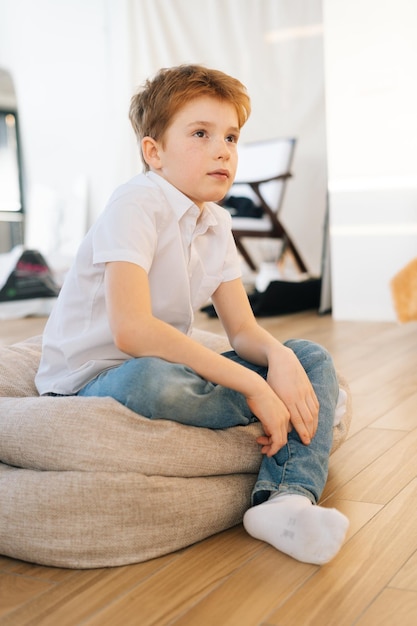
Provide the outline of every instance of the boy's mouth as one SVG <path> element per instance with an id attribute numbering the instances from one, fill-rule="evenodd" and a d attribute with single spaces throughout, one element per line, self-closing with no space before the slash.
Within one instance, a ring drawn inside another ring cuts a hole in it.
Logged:
<path id="1" fill-rule="evenodd" d="M 228 170 L 220 169 L 210 172 L 209 171 L 209 175 L 217 178 L 223 179 L 227 179 L 229 178 L 229 174 Z"/>

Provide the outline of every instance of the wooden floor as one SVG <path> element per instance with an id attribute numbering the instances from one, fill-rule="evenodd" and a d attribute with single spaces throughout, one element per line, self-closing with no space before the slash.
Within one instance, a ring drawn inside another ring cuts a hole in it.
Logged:
<path id="1" fill-rule="evenodd" d="M 417 324 L 335 322 L 331 317 L 307 313 L 259 320 L 279 339 L 303 337 L 320 342 L 332 352 L 337 366 L 349 382 L 353 396 L 354 414 L 348 439 L 331 458 L 330 473 L 323 499 L 326 505 L 335 505 L 350 518 L 350 530 L 343 549 L 330 564 L 321 567 L 300 563 L 251 538 L 238 526 L 179 552 L 148 562 L 119 568 L 78 571 L 36 566 L 0 556 L 0 624 L 18 626 L 129 626 L 167 625 L 212 626 L 352 626 L 415 626 L 417 622 Z M 41 332 L 44 319 L 0 322 L 0 343 L 7 343 Z M 217 332 L 219 322 L 200 315 L 197 326 Z"/>

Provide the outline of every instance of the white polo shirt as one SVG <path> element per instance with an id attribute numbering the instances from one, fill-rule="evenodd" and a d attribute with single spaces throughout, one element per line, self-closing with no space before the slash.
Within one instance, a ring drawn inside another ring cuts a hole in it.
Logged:
<path id="1" fill-rule="evenodd" d="M 227 211 L 214 203 L 206 203 L 202 213 L 191 200 L 157 174 L 149 173 L 139 175 L 115 190 L 103 212 L 87 234 L 81 245 L 44 330 L 42 356 L 39 369 L 35 380 L 39 393 L 74 394 L 101 371 L 119 364 L 131 357 L 115 348 L 106 312 L 104 281 L 105 263 L 111 261 L 128 261 L 143 267 L 148 274 L 153 314 L 186 334 L 191 332 L 194 311 L 203 306 L 221 283 L 235 279 L 242 274 L 231 230 L 231 219 Z"/>

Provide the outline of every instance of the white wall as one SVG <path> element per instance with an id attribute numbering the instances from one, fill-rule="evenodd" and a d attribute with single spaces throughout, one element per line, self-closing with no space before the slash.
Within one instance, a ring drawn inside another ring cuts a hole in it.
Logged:
<path id="1" fill-rule="evenodd" d="M 128 102 L 135 85 L 160 65 L 193 60 L 215 64 L 243 79 L 251 91 L 255 111 L 245 133 L 248 140 L 295 132 L 304 138 L 298 152 L 297 170 L 285 214 L 285 223 L 305 252 L 312 273 L 319 272 L 325 186 L 325 161 L 320 0 L 139 0 L 0 0 L 0 65 L 13 73 L 17 92 L 28 186 L 28 244 L 50 254 L 72 254 L 87 226 L 101 210 L 114 187 L 139 169 L 138 155 L 127 117 Z M 332 266 L 333 315 L 338 319 L 395 319 L 388 285 L 391 276 L 417 254 L 417 90 L 414 70 L 417 66 L 417 3 L 413 0 L 323 0 L 325 43 L 324 59 Z M 308 203 L 301 197 L 310 194 Z"/>
<path id="2" fill-rule="evenodd" d="M 320 274 L 320 267 L 326 188 L 326 172 L 321 0 L 142 0 L 0 0 L 0 65 L 11 71 L 15 80 L 21 122 L 28 188 L 28 215 L 27 244 L 47 253 L 49 257 L 62 253 L 71 254 L 86 228 L 102 209 L 108 196 L 115 186 L 135 173 L 141 166 L 127 116 L 130 97 L 137 84 L 162 66 L 185 62 L 200 62 L 218 67 L 235 75 L 248 85 L 253 101 L 253 114 L 244 136 L 248 140 L 291 134 L 299 138 L 294 167 L 295 176 L 289 187 L 283 219 L 300 248 L 312 273 Z"/>
<path id="3" fill-rule="evenodd" d="M 389 284 L 395 273 L 417 254 L 417 86 L 415 75 L 417 64 L 417 3 L 413 0 L 324 0 L 326 121 L 328 158 L 333 315 L 337 319 L 396 320 Z"/>

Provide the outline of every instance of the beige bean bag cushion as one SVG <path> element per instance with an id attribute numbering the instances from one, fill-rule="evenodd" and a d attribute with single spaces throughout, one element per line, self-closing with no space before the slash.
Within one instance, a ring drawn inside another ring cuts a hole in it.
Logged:
<path id="1" fill-rule="evenodd" d="M 0 350 L 0 554 L 40 564 L 73 568 L 92 568 L 140 562 L 177 550 L 239 523 L 248 506 L 261 458 L 256 438 L 261 432 L 260 423 L 220 431 L 186 426 L 163 420 L 152 421 L 139 416 L 110 398 L 39 397 L 33 382 L 40 358 L 41 341 L 38 337 Z M 333 452 L 346 437 L 350 421 L 350 396 L 345 381 L 339 383 L 348 393 L 347 409 L 341 421 L 334 429 Z M 229 348 L 224 339 L 203 331 L 195 331 L 195 338 L 219 352 Z"/>

